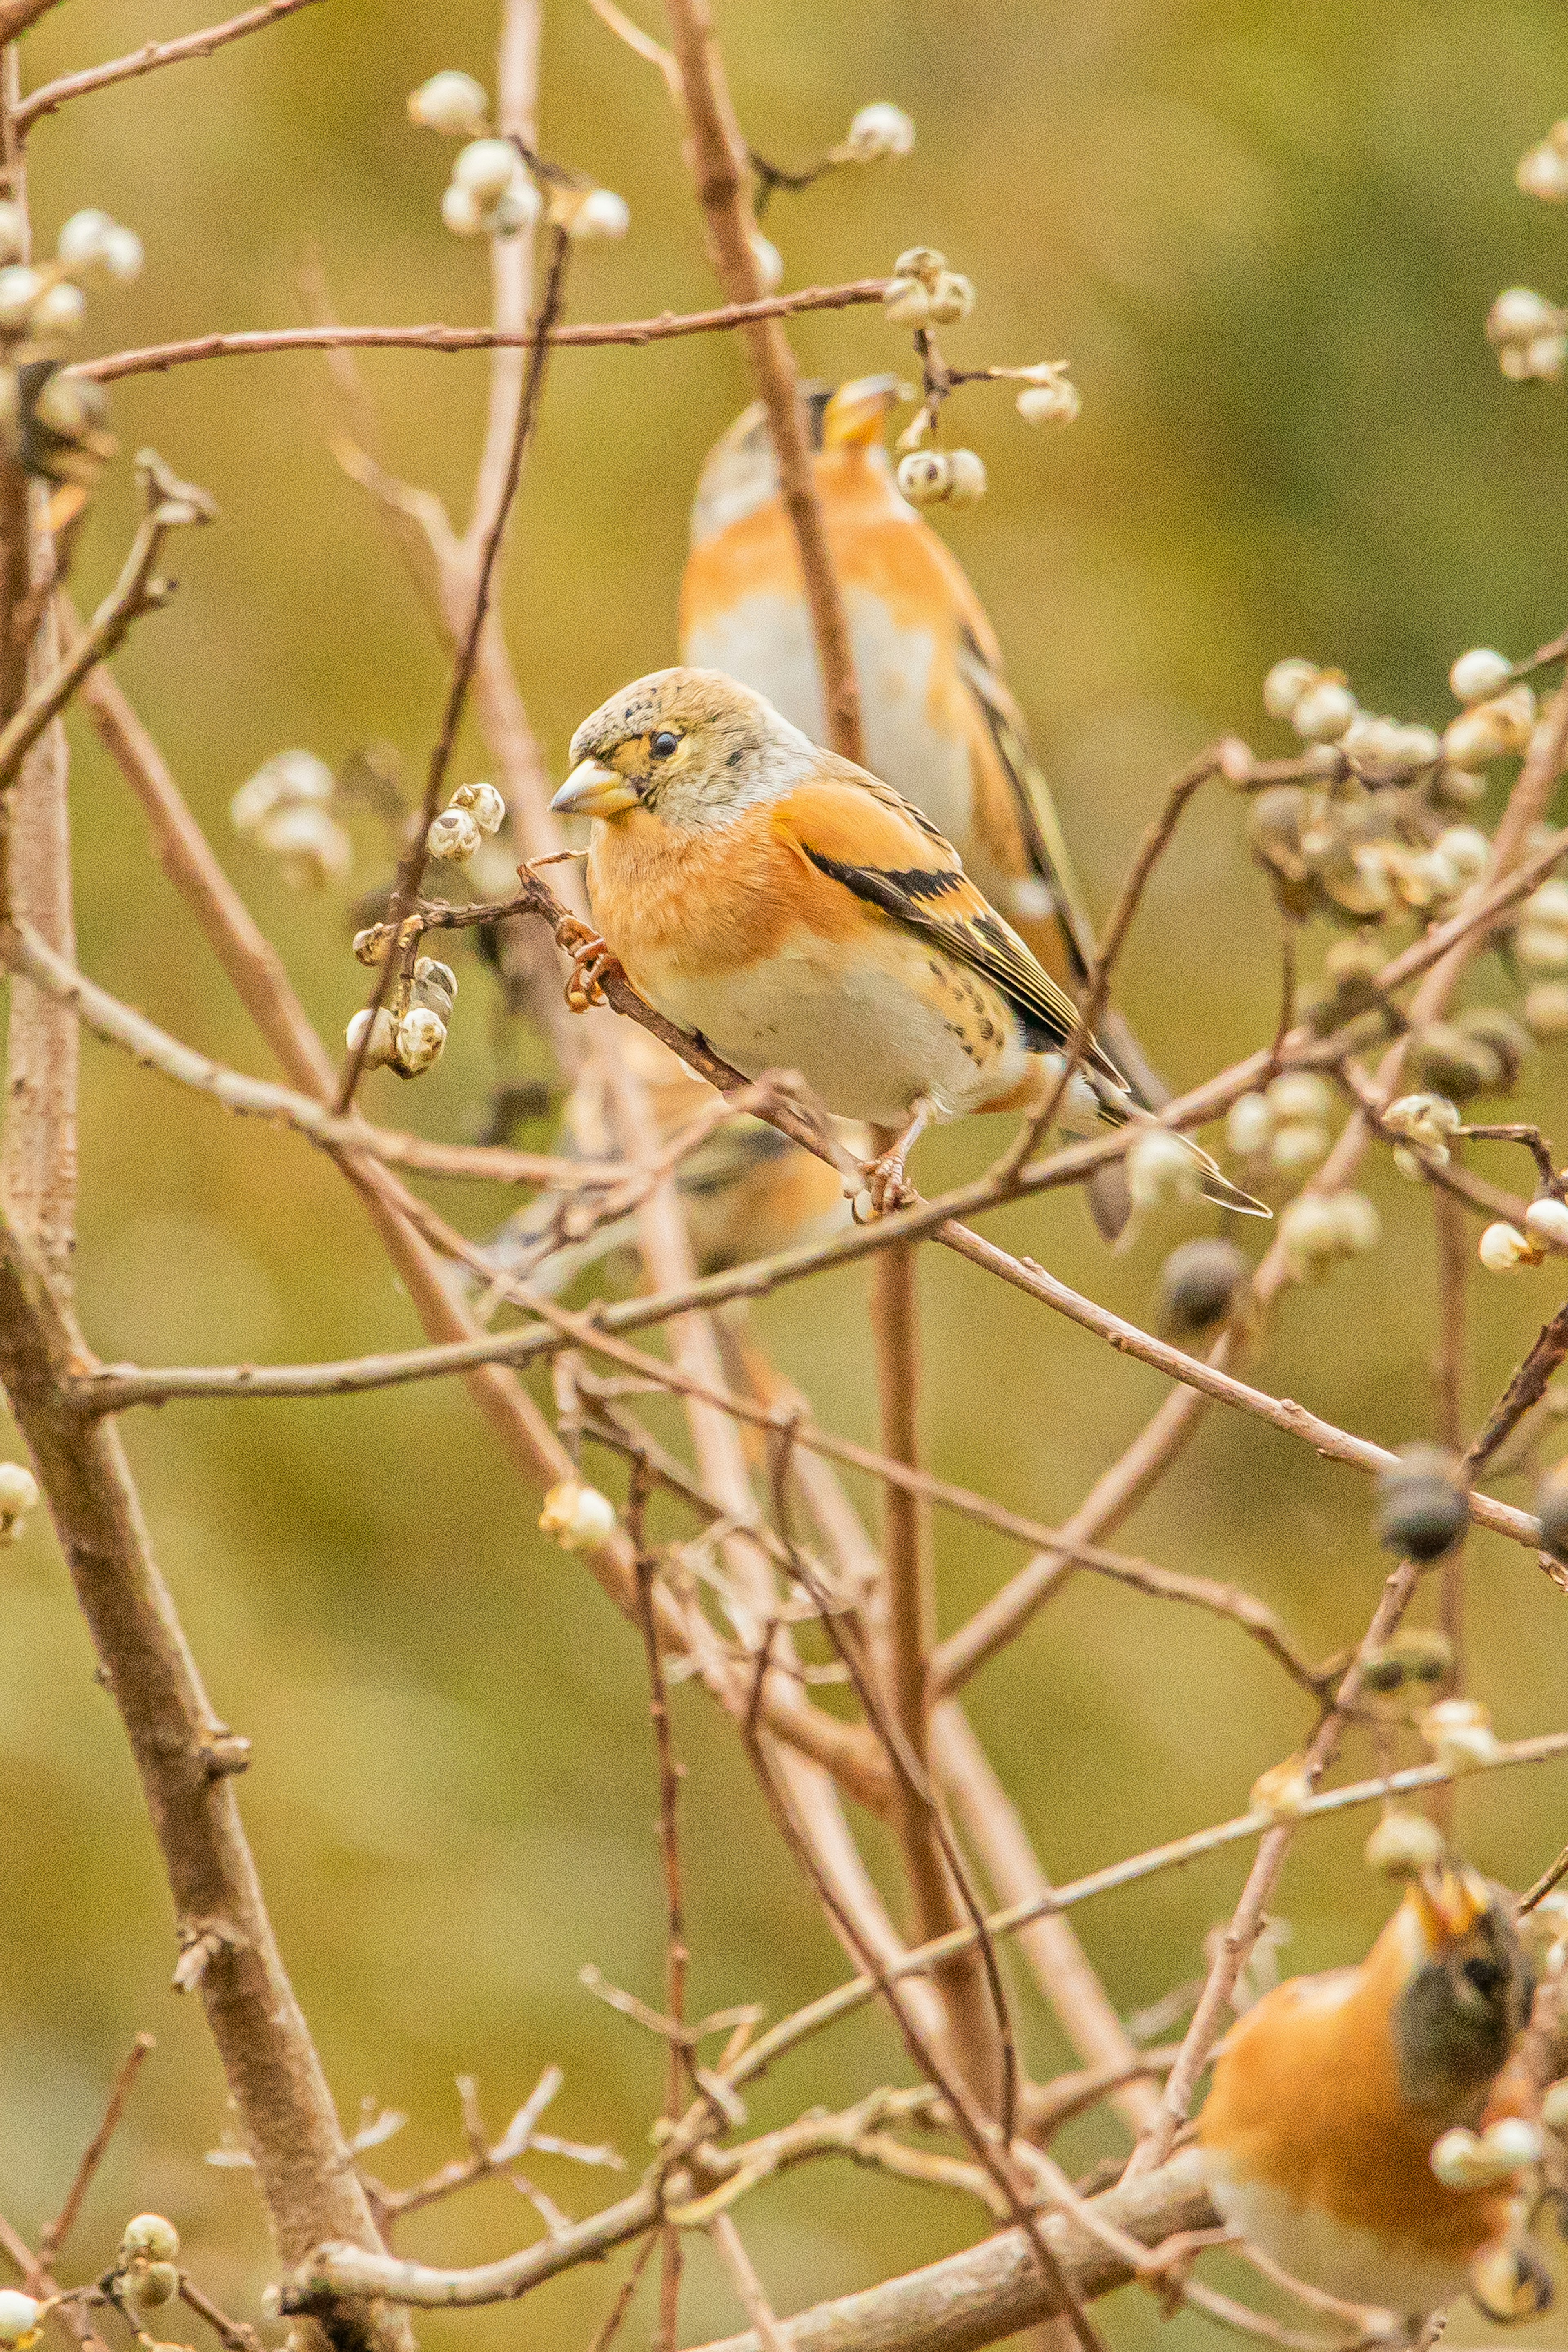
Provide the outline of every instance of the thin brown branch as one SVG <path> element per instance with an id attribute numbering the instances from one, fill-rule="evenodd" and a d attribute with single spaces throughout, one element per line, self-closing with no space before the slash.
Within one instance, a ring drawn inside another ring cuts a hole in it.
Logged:
<path id="1" fill-rule="evenodd" d="M 517 396 L 504 471 L 486 528 L 475 574 L 471 607 L 455 661 L 440 724 L 429 760 L 418 822 L 394 882 L 386 920 L 395 933 L 416 902 L 429 855 L 428 841 L 466 703 L 486 623 L 507 520 L 519 485 L 525 456 L 536 424 L 548 362 L 549 331 L 561 312 L 571 241 L 563 226 L 553 228 L 543 290 L 534 325 L 534 336 Z M 382 963 L 369 1005 L 371 1017 L 350 1052 L 336 1100 L 340 1116 L 350 1108 L 365 1061 L 374 1020 L 399 974 L 397 957 L 389 951 Z M 0 736 L 0 782 L 4 777 L 4 738 Z"/>
<path id="2" fill-rule="evenodd" d="M 657 1565 L 648 1549 L 644 1525 L 645 1490 L 635 1467 L 627 1514 L 636 1566 L 638 1616 L 648 1675 L 659 1790 L 658 1830 L 665 1890 L 666 1928 L 665 2013 L 676 2030 L 685 2023 L 685 1983 L 689 1955 L 685 1942 L 678 1820 L 679 1768 L 675 1758 L 653 1598 Z M 682 2263 L 679 2232 L 666 2225 L 662 2233 L 658 2352 L 675 2352 L 679 2326 L 678 2307 Z M 670 2038 L 665 2113 L 672 2126 L 680 2122 L 688 2055 L 678 2032 Z"/>
<path id="3" fill-rule="evenodd" d="M 1510 1381 L 1506 1391 L 1470 1444 L 1464 1460 L 1471 1475 L 1479 1475 L 1528 1411 L 1540 1401 L 1556 1372 L 1568 1358 L 1568 1306 L 1564 1306 L 1546 1324 Z"/>
<path id="4" fill-rule="evenodd" d="M 775 452 L 781 499 L 795 539 L 816 649 L 828 742 L 840 754 L 857 762 L 862 756 L 861 709 L 849 629 L 821 509 L 792 354 L 776 312 L 765 320 L 757 314 L 741 330 Z M 751 198 L 748 151 L 737 121 L 706 0 L 664 0 L 687 135 L 687 157 L 701 207 L 710 260 L 732 304 L 754 306 L 762 293 Z"/>
<path id="5" fill-rule="evenodd" d="M 787 2352 L 786 2337 L 731 2216 L 724 2211 L 716 2216 L 709 2227 L 710 2237 L 731 2277 L 741 2303 L 753 2325 L 762 2352 Z"/>
<path id="6" fill-rule="evenodd" d="M 4 0 L 4 5 L 0 5 L 0 44 L 10 44 L 50 9 L 58 4 L 58 0 Z"/>
<path id="7" fill-rule="evenodd" d="M 41 2301 L 61 2295 L 60 2287 L 45 2263 L 33 2253 L 23 2238 L 5 2216 L 0 2213 L 0 2250 L 15 2266 L 23 2283 L 23 2291 Z M 54 2305 L 55 2315 L 74 2336 L 82 2352 L 107 2352 L 104 2344 L 95 2332 L 81 2303 L 74 2297 L 63 2298 Z"/>
<path id="8" fill-rule="evenodd" d="M 75 2177 L 57 2217 L 39 2234 L 37 2258 L 44 2267 L 50 2267 L 75 2222 L 83 2201 L 121 2117 L 127 2099 L 143 2063 L 155 2046 L 155 2038 L 148 2032 L 137 2033 L 113 2083 L 100 2124 L 82 2154 Z"/>
<path id="9" fill-rule="evenodd" d="M 534 329 L 461 328 L 433 322 L 425 325 L 277 329 L 212 334 L 113 353 L 77 364 L 72 372 L 107 383 L 137 373 L 158 373 L 207 359 L 336 349 L 408 349 L 445 354 L 532 345 Z M 798 314 L 881 302 L 889 280 L 876 277 L 778 295 L 752 297 L 694 313 L 665 312 L 642 320 L 583 323 L 552 328 L 548 341 L 556 348 L 640 347 L 692 334 L 747 330 Z"/>
<path id="10" fill-rule="evenodd" d="M 673 100 L 679 105 L 683 97 L 679 68 L 672 53 L 637 25 L 612 0 L 588 0 L 592 11 L 618 38 L 645 61 L 654 66 L 663 77 Z"/>
<path id="11" fill-rule="evenodd" d="M 306 5 L 314 0 L 261 0 L 261 4 L 226 21 L 190 35 L 161 43 L 147 43 L 141 50 L 47 82 L 16 107 L 14 118 L 18 132 L 25 135 L 34 121 L 71 100 L 188 58 L 204 58 L 234 39 L 264 27 Z"/>

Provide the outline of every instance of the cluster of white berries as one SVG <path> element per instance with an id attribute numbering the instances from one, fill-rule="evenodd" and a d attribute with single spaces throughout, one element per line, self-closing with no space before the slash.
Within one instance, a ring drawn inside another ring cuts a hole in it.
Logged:
<path id="1" fill-rule="evenodd" d="M 131 282 L 141 275 L 144 251 L 138 235 L 97 208 L 84 208 L 69 217 L 60 230 L 53 262 L 26 263 L 27 224 L 20 205 L 0 201 L 0 333 L 8 339 L 25 338 L 40 357 L 60 352 L 79 336 L 87 316 L 82 281 Z"/>
<path id="2" fill-rule="evenodd" d="M 284 877 L 292 888 L 315 889 L 343 878 L 352 863 L 352 848 L 349 835 L 330 811 L 336 779 L 326 762 L 308 751 L 292 750 L 275 754 L 232 796 L 229 816 L 235 831 L 277 859 Z"/>
<path id="3" fill-rule="evenodd" d="M 899 255 L 883 298 L 885 314 L 892 323 L 916 328 L 956 323 L 967 318 L 974 307 L 975 290 L 968 278 L 949 268 L 946 256 L 931 247 L 913 247 Z"/>
<path id="4" fill-rule="evenodd" d="M 974 450 L 917 449 L 906 453 L 899 462 L 896 478 L 901 494 L 914 506 L 920 508 L 945 503 L 960 509 L 974 506 L 985 494 L 988 478 L 984 463 Z"/>
<path id="5" fill-rule="evenodd" d="M 1524 1213 L 1523 1230 L 1503 1219 L 1487 1225 L 1480 1236 L 1477 1250 L 1480 1264 L 1490 1271 L 1501 1273 L 1541 1265 L 1548 1254 L 1568 1251 L 1568 1202 L 1554 1194 L 1545 1194 L 1531 1202 Z"/>
<path id="6" fill-rule="evenodd" d="M 386 1067 L 406 1079 L 417 1076 L 432 1067 L 444 1052 L 457 989 L 457 979 L 451 967 L 436 960 L 420 957 L 414 963 L 405 1007 L 399 1014 L 387 1006 L 360 1008 L 349 1022 L 345 1040 L 351 1055 L 364 1043 L 363 1067 Z M 361 961 L 374 964 L 382 961 L 391 942 L 388 931 L 371 929 L 356 935 L 355 951 Z"/>
<path id="7" fill-rule="evenodd" d="M 1423 1181 L 1428 1170 L 1447 1167 L 1451 1158 L 1450 1141 L 1463 1125 L 1460 1112 L 1453 1100 L 1435 1093 L 1415 1093 L 1397 1098 L 1385 1113 L 1385 1124 L 1404 1140 L 1394 1148 L 1394 1163 L 1400 1173 L 1412 1181 Z"/>
<path id="8" fill-rule="evenodd" d="M 1444 2133 L 1431 2148 L 1431 2170 L 1444 2186 L 1457 2189 L 1490 2189 L 1503 2186 L 1521 2171 L 1539 2162 L 1543 2148 L 1540 2127 L 1518 2116 L 1500 2119 L 1479 2135 L 1461 2127 Z"/>
<path id="9" fill-rule="evenodd" d="M 1376 1249 L 1382 1235 L 1381 1219 L 1374 1203 L 1359 1192 L 1343 1190 L 1329 1193 L 1304 1192 L 1290 1202 L 1281 1213 L 1279 1238 L 1289 1274 L 1298 1282 L 1322 1278 L 1336 1262 Z"/>
<path id="10" fill-rule="evenodd" d="M 446 68 L 435 74 L 408 97 L 408 112 L 415 124 L 466 142 L 456 156 L 442 204 L 442 220 L 453 234 L 465 236 L 516 235 L 534 229 L 546 205 L 516 142 L 491 131 L 489 99 L 484 88 L 466 73 Z M 552 180 L 548 189 L 549 219 L 576 239 L 617 238 L 626 234 L 631 215 L 623 199 L 610 190 Z"/>
<path id="11" fill-rule="evenodd" d="M 1436 1761 L 1455 1775 L 1483 1768 L 1495 1760 L 1500 1751 L 1487 1708 L 1480 1701 L 1455 1696 L 1436 1702 L 1421 1717 L 1419 1729 Z"/>
<path id="12" fill-rule="evenodd" d="M 167 2304 L 180 2289 L 180 2273 L 175 2263 L 181 2243 L 176 2227 L 162 2215 L 150 2213 L 136 2217 L 128 2224 L 122 2237 L 118 2265 L 120 2294 L 132 2312 L 139 2315 Z"/>
<path id="13" fill-rule="evenodd" d="M 548 1491 L 538 1522 L 539 1528 L 568 1552 L 595 1549 L 609 1540 L 616 1529 L 616 1516 L 613 1505 L 601 1492 L 575 1479 L 567 1479 Z"/>
<path id="14" fill-rule="evenodd" d="M 1306 741 L 1335 742 L 1358 717 L 1358 704 L 1343 673 L 1292 656 L 1276 662 L 1266 676 L 1263 689 L 1263 705 L 1270 716 L 1290 722 Z"/>
<path id="15" fill-rule="evenodd" d="M 1529 150 L 1520 158 L 1515 173 L 1516 184 L 1521 193 L 1542 202 L 1568 202 L 1568 119 L 1554 123 L 1545 139 Z"/>
<path id="16" fill-rule="evenodd" d="M 24 1465 L 13 1462 L 0 1462 L 0 1542 L 17 1542 L 24 1532 L 26 1516 L 37 1507 L 40 1490 L 33 1475 Z"/>
<path id="17" fill-rule="evenodd" d="M 483 840 L 496 835 L 506 818 L 506 803 L 498 789 L 483 781 L 457 787 L 445 809 L 433 821 L 426 836 L 426 853 L 432 860 L 462 864 L 476 855 Z"/>
<path id="18" fill-rule="evenodd" d="M 915 126 L 908 114 L 892 102 L 878 101 L 861 106 L 852 118 L 843 142 L 832 152 L 830 160 L 835 163 L 868 163 L 883 160 L 901 159 L 912 152 L 915 142 Z"/>
<path id="19" fill-rule="evenodd" d="M 1568 355 L 1568 314 L 1531 289 L 1512 288 L 1497 296 L 1487 316 L 1485 333 L 1497 351 L 1500 372 L 1511 381 L 1555 380 L 1562 376 Z"/>
<path id="20" fill-rule="evenodd" d="M 1333 1104 L 1332 1092 L 1322 1078 L 1312 1072 L 1293 1072 L 1278 1076 L 1265 1091 L 1244 1094 L 1230 1107 L 1226 1128 L 1228 1146 L 1238 1158 L 1257 1167 L 1266 1163 L 1284 1176 L 1301 1176 L 1325 1158 L 1329 1142 L 1327 1125 Z"/>

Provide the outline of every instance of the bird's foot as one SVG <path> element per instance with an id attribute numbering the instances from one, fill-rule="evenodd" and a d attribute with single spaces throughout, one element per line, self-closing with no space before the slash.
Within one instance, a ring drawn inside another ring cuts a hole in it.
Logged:
<path id="1" fill-rule="evenodd" d="M 568 917 L 557 928 L 558 941 L 571 957 L 572 970 L 565 987 L 566 1003 L 574 1013 L 581 1013 L 604 1001 L 602 982 L 605 978 L 624 976 L 623 966 L 601 935 L 575 918 Z"/>
<path id="2" fill-rule="evenodd" d="M 1150 2251 L 1136 2266 L 1136 2278 L 1155 2296 L 1164 2317 L 1170 2318 L 1181 2304 L 1192 2266 L 1198 2253 L 1209 2248 L 1236 2242 L 1239 2233 L 1232 2228 L 1173 2233 Z"/>
<path id="3" fill-rule="evenodd" d="M 853 1197 L 853 1212 L 856 1223 L 869 1223 L 900 1208 L 913 1203 L 917 1195 L 905 1178 L 904 1153 L 894 1150 L 864 1164 L 861 1172 L 862 1183 Z"/>

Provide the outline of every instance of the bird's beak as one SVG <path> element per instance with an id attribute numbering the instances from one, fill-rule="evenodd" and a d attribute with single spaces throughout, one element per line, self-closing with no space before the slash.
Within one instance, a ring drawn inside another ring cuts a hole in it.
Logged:
<path id="1" fill-rule="evenodd" d="M 881 374 L 850 381 L 842 385 L 831 396 L 822 413 L 822 448 L 867 447 L 880 441 L 886 415 L 902 394 L 899 379 L 894 374 Z"/>
<path id="2" fill-rule="evenodd" d="M 623 812 L 636 805 L 642 797 L 640 787 L 632 780 L 591 756 L 579 762 L 550 802 L 553 814 L 606 818 Z"/>
<path id="3" fill-rule="evenodd" d="M 1411 1891 L 1430 1942 L 1440 1948 L 1462 1938 L 1490 1908 L 1491 1897 L 1485 1882 L 1470 1869 L 1444 1863 L 1424 1873 L 1414 1883 Z"/>

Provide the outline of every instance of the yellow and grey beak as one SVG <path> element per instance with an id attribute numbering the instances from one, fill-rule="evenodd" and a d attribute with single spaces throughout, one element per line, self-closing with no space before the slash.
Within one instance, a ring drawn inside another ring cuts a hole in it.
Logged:
<path id="1" fill-rule="evenodd" d="M 1490 1909 L 1493 1897 L 1485 1881 L 1468 1867 L 1444 1862 L 1425 1872 L 1414 1882 L 1411 1891 L 1429 1941 L 1439 1949 L 1464 1937 Z"/>
<path id="2" fill-rule="evenodd" d="M 591 756 L 580 761 L 551 800 L 550 810 L 557 814 L 607 818 L 637 805 L 643 794 L 636 782 Z"/>
<path id="3" fill-rule="evenodd" d="M 894 374 L 880 374 L 850 381 L 840 387 L 828 401 L 822 414 L 821 434 L 823 450 L 851 447 L 867 447 L 880 442 L 886 415 L 901 396 L 900 380 Z"/>

